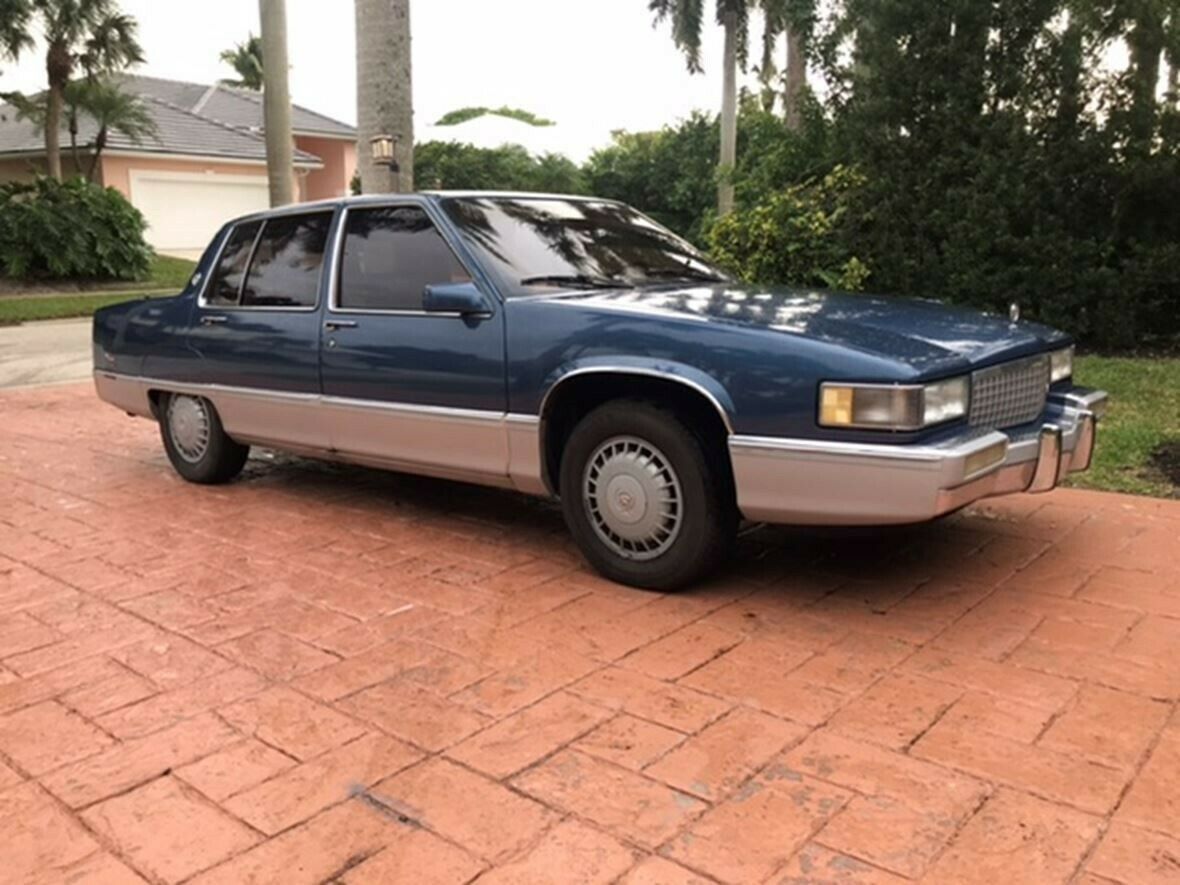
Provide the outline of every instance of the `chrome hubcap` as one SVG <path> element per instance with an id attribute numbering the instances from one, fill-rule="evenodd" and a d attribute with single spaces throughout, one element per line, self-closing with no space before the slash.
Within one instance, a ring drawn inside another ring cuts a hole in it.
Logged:
<path id="1" fill-rule="evenodd" d="M 615 553 L 625 558 L 640 561 L 654 559 L 668 550 L 679 535 L 682 518 L 682 492 L 678 477 L 664 454 L 649 442 L 635 437 L 623 436 L 609 439 L 598 447 L 589 459 L 583 475 L 583 497 L 586 511 L 599 538 Z"/>
<path id="2" fill-rule="evenodd" d="M 200 461 L 207 451 L 210 438 L 210 423 L 208 410 L 204 400 L 196 397 L 178 395 L 170 398 L 167 413 L 169 434 L 175 448 L 184 460 L 193 463 Z"/>

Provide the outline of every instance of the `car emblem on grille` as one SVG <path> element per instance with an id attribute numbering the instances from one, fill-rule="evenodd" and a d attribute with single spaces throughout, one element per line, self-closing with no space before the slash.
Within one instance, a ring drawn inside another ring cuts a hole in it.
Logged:
<path id="1" fill-rule="evenodd" d="M 1012 302 L 1009 307 L 1009 314 L 1010 322 L 1015 323 L 1019 322 L 1021 317 L 1021 309 L 1019 304 L 1015 302 Z"/>

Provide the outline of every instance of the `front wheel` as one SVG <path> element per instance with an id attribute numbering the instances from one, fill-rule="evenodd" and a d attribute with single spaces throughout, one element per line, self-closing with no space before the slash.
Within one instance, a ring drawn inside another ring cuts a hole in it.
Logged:
<path id="1" fill-rule="evenodd" d="M 695 432 L 673 412 L 645 401 L 630 400 L 607 403 L 584 417 L 570 434 L 561 463 L 560 490 L 566 523 L 584 555 L 599 572 L 614 581 L 647 589 L 678 590 L 704 576 L 722 560 L 733 544 L 738 518 L 728 472 L 720 464 L 725 451 Z"/>
<path id="2" fill-rule="evenodd" d="M 168 394 L 158 406 L 162 440 L 169 459 L 175 470 L 187 481 L 202 484 L 217 484 L 227 482 L 237 476 L 245 465 L 249 452 L 249 447 L 236 442 L 225 433 L 219 416 L 213 405 L 206 398 L 182 394 Z"/>

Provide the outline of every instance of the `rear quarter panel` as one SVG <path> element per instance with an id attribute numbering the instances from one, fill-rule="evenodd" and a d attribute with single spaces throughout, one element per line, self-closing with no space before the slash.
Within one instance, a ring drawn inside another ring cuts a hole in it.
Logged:
<path id="1" fill-rule="evenodd" d="M 223 228 L 207 248 L 184 289 L 176 296 L 128 301 L 100 309 L 94 315 L 92 336 L 94 367 L 127 375 L 179 379 L 191 377 L 197 356 L 187 343 L 195 311 L 196 297 L 206 276 L 210 272 L 218 246 L 227 229 Z"/>

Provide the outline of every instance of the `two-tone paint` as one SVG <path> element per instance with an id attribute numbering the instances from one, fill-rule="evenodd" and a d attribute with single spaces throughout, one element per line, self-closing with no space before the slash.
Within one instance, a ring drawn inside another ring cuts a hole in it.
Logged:
<path id="1" fill-rule="evenodd" d="M 824 380 L 906 384 L 937 380 L 1068 345 L 1069 337 L 1046 327 L 950 308 L 936 302 L 723 284 L 647 286 L 631 290 L 554 292 L 506 299 L 440 207 L 441 194 L 362 198 L 289 208 L 290 213 L 330 212 L 334 215 L 316 305 L 310 308 L 222 307 L 205 303 L 204 290 L 232 226 L 228 225 L 208 248 L 187 288 L 177 297 L 117 305 L 97 312 L 94 327 L 95 374 L 99 395 L 135 415 L 154 416 L 154 398 L 161 392 L 197 393 L 213 401 L 229 434 L 240 441 L 359 463 L 519 489 L 532 494 L 554 494 L 551 414 L 606 379 L 657 395 L 669 389 L 700 404 L 726 435 L 740 508 L 749 518 L 786 522 L 873 523 L 917 521 L 946 512 L 984 495 L 1029 489 L 1049 469 L 1040 465 L 1046 426 L 1060 434 L 1052 481 L 1089 464 L 1094 418 L 1104 398 L 1059 383 L 1036 426 L 982 433 L 961 420 L 922 432 L 890 433 L 825 429 L 816 422 L 817 389 Z M 339 269 L 346 217 L 353 206 L 423 207 L 467 270 L 487 307 L 476 314 L 343 309 L 339 303 Z M 984 477 L 965 472 L 971 454 L 1004 442 L 1003 451 Z"/>

